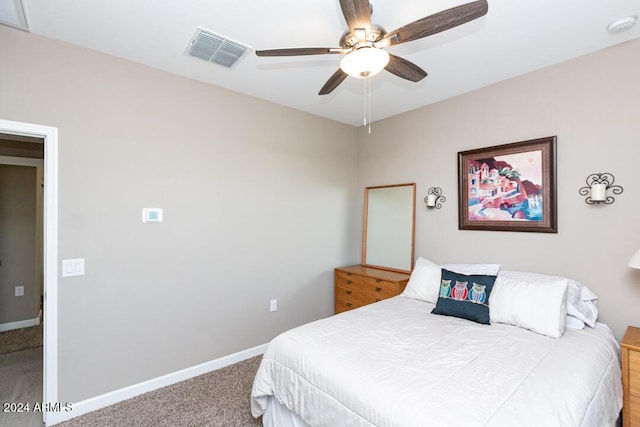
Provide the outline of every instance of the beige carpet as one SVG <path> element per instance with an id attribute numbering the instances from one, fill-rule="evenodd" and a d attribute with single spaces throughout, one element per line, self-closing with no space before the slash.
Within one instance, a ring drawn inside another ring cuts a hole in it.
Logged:
<path id="1" fill-rule="evenodd" d="M 42 322 L 40 325 L 26 328 L 16 329 L 0 332 L 0 354 L 4 354 L 23 350 L 42 346 L 43 339 Z"/>
<path id="2" fill-rule="evenodd" d="M 253 381 L 262 356 L 258 356 L 201 376 L 147 393 L 56 425 L 60 427 L 151 427 L 180 427 L 184 426 L 235 427 L 262 426 L 261 419 L 253 419 L 250 410 L 250 394 Z"/>

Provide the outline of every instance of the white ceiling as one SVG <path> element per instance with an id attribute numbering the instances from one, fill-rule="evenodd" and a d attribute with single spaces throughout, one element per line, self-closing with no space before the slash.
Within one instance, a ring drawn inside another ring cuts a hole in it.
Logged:
<path id="1" fill-rule="evenodd" d="M 364 89 L 362 80 L 350 77 L 328 96 L 316 95 L 323 84 L 338 68 L 340 55 L 285 57 L 257 57 L 252 49 L 231 69 L 185 55 L 185 50 L 197 27 L 202 27 L 256 49 L 291 47 L 334 47 L 347 27 L 337 0 L 106 0 L 23 0 L 26 17 L 31 32 L 103 52 L 310 113 L 356 126 L 363 125 Z M 640 36 L 640 23 L 624 33 L 609 34 L 605 28 L 612 21 L 630 15 L 640 15 L 640 0 L 489 0 L 489 10 L 486 16 L 448 31 L 419 40 L 387 48 L 390 52 L 410 60 L 430 74 L 419 83 L 411 83 L 384 71 L 372 78 L 372 121 L 379 120 L 619 43 Z M 373 7 L 372 21 L 390 31 L 423 17 L 468 1 L 461 0 L 371 0 Z"/>

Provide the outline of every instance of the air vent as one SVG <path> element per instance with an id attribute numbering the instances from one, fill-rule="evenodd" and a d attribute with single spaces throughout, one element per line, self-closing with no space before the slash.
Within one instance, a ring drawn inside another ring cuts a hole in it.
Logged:
<path id="1" fill-rule="evenodd" d="M 202 28 L 198 28 L 195 33 L 188 46 L 185 53 L 192 56 L 230 68 L 236 63 L 249 48 L 249 47 Z"/>

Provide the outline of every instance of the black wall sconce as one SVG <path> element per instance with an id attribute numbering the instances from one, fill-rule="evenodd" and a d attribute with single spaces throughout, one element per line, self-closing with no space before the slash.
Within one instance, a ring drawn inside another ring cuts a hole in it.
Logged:
<path id="1" fill-rule="evenodd" d="M 615 180 L 614 176 L 609 173 L 596 173 L 589 175 L 586 179 L 586 186 L 579 189 L 579 194 L 588 197 L 584 200 L 588 204 L 612 204 L 615 200 L 613 196 L 607 194 L 609 189 L 613 194 L 618 195 L 622 193 L 623 189 L 621 186 L 613 184 Z"/>
<path id="2" fill-rule="evenodd" d="M 433 187 L 428 190 L 428 194 L 424 199 L 427 208 L 432 209 L 434 208 L 439 209 L 442 207 L 441 203 L 446 201 L 446 197 L 442 195 L 442 189 L 438 187 Z"/>

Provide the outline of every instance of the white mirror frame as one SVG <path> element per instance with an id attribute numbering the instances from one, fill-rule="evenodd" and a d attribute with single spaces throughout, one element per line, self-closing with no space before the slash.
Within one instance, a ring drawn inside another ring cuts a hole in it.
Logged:
<path id="1" fill-rule="evenodd" d="M 365 188 L 364 219 L 362 255 L 362 266 L 378 268 L 392 271 L 409 273 L 413 270 L 414 258 L 416 187 L 415 183 L 369 187 Z"/>

